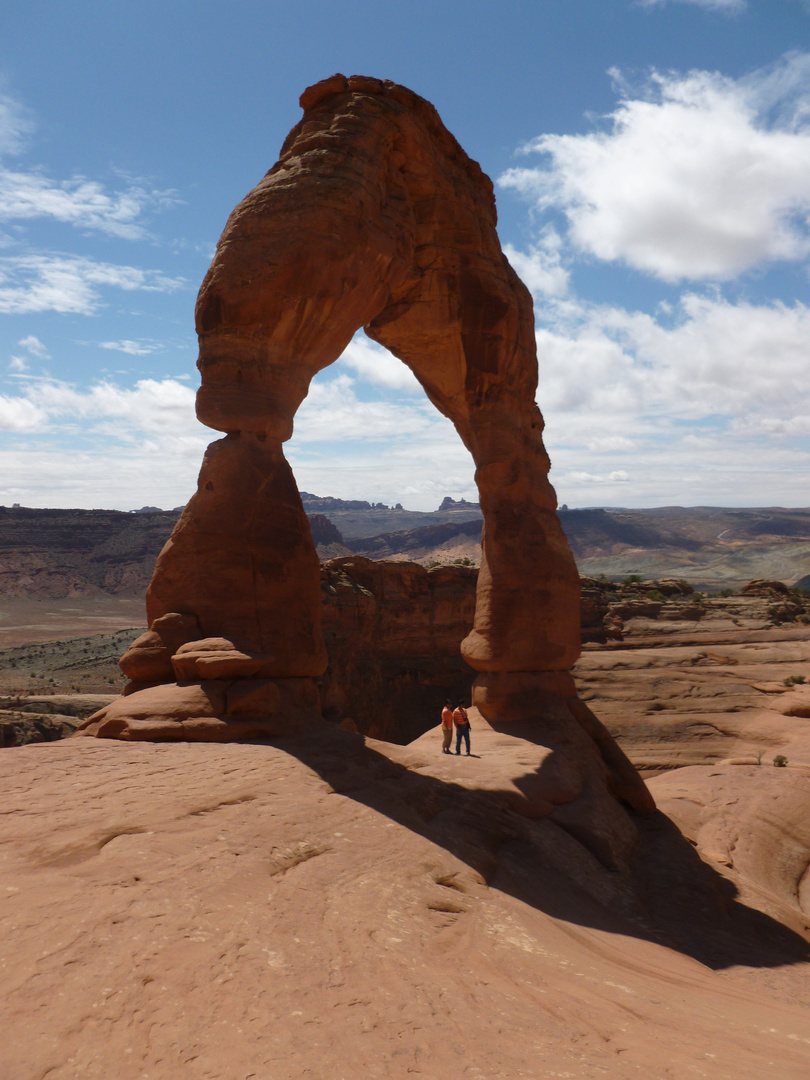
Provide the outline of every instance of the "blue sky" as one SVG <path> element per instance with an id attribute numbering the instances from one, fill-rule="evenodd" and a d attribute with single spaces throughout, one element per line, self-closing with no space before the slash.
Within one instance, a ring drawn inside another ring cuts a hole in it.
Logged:
<path id="1" fill-rule="evenodd" d="M 306 86 L 337 71 L 394 79 L 433 101 L 447 126 L 496 183 L 502 245 L 535 296 L 542 410 L 558 498 L 570 506 L 807 505 L 810 452 L 810 5 L 804 0 L 391 0 L 297 1 L 5 0 L 0 13 L 0 504 L 129 508 L 181 505 L 193 492 L 204 447 L 216 436 L 193 418 L 197 380 L 193 309 L 196 292 L 230 209 L 275 162 L 283 138 L 300 116 L 297 98 Z M 449 424 L 431 407 L 406 368 L 359 334 L 342 358 L 315 380 L 286 448 L 302 490 L 432 510 L 444 496 L 475 498 L 472 463 Z"/>

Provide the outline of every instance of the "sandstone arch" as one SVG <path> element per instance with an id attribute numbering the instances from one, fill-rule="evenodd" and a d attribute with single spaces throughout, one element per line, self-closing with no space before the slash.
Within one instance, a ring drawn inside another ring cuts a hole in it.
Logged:
<path id="1" fill-rule="evenodd" d="M 132 693 L 87 725 L 93 733 L 125 737 L 236 738 L 252 733 L 289 731 L 319 715 L 314 682 L 327 664 L 321 638 L 318 564 L 294 479 L 281 451 L 313 375 L 337 359 L 359 327 L 408 364 L 437 408 L 450 418 L 473 457 L 485 523 L 475 622 L 461 650 L 477 673 L 474 701 L 489 720 L 536 715 L 539 695 L 575 699 L 568 670 L 579 655 L 578 573 L 558 520 L 535 396 L 537 373 L 532 301 L 500 249 L 492 184 L 447 131 L 430 103 L 391 81 L 336 75 L 306 90 L 300 101 L 305 114 L 283 144 L 280 160 L 231 214 L 199 294 L 196 316 L 200 343 L 198 417 L 225 436 L 207 449 L 196 492 L 158 561 L 146 600 L 150 631 L 121 661 Z M 647 798 L 616 748 L 608 752 L 634 798 Z"/>

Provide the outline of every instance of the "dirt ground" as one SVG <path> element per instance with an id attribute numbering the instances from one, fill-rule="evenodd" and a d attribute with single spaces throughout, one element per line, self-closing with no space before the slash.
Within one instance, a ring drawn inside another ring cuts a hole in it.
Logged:
<path id="1" fill-rule="evenodd" d="M 126 681 L 118 668 L 118 659 L 130 642 L 145 629 L 144 599 L 104 597 L 91 599 L 37 600 L 4 599 L 0 604 L 0 693 L 7 695 L 24 695 L 50 693 L 119 693 Z"/>

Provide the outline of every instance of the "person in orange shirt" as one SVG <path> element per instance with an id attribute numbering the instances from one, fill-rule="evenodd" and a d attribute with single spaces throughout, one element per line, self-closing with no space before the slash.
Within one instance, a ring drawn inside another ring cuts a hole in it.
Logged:
<path id="1" fill-rule="evenodd" d="M 451 746 L 453 730 L 453 712 L 451 702 L 448 700 L 442 710 L 441 719 L 442 741 L 442 753 L 451 753 Z"/>
<path id="2" fill-rule="evenodd" d="M 456 728 L 456 755 L 460 755 L 462 738 L 466 744 L 466 754 L 470 757 L 470 726 L 468 716 L 462 702 L 460 701 L 453 713 L 453 718 Z"/>

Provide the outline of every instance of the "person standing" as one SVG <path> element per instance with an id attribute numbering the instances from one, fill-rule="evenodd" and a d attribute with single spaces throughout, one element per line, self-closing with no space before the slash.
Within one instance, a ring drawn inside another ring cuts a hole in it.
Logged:
<path id="1" fill-rule="evenodd" d="M 448 700 L 442 710 L 441 717 L 442 745 L 442 753 L 451 754 L 451 746 L 453 730 L 453 709 L 450 701 Z"/>
<path id="2" fill-rule="evenodd" d="M 460 700 L 452 715 L 456 728 L 456 755 L 460 755 L 461 751 L 461 743 L 463 738 L 466 744 L 466 754 L 470 757 L 470 725 L 466 710 Z"/>

